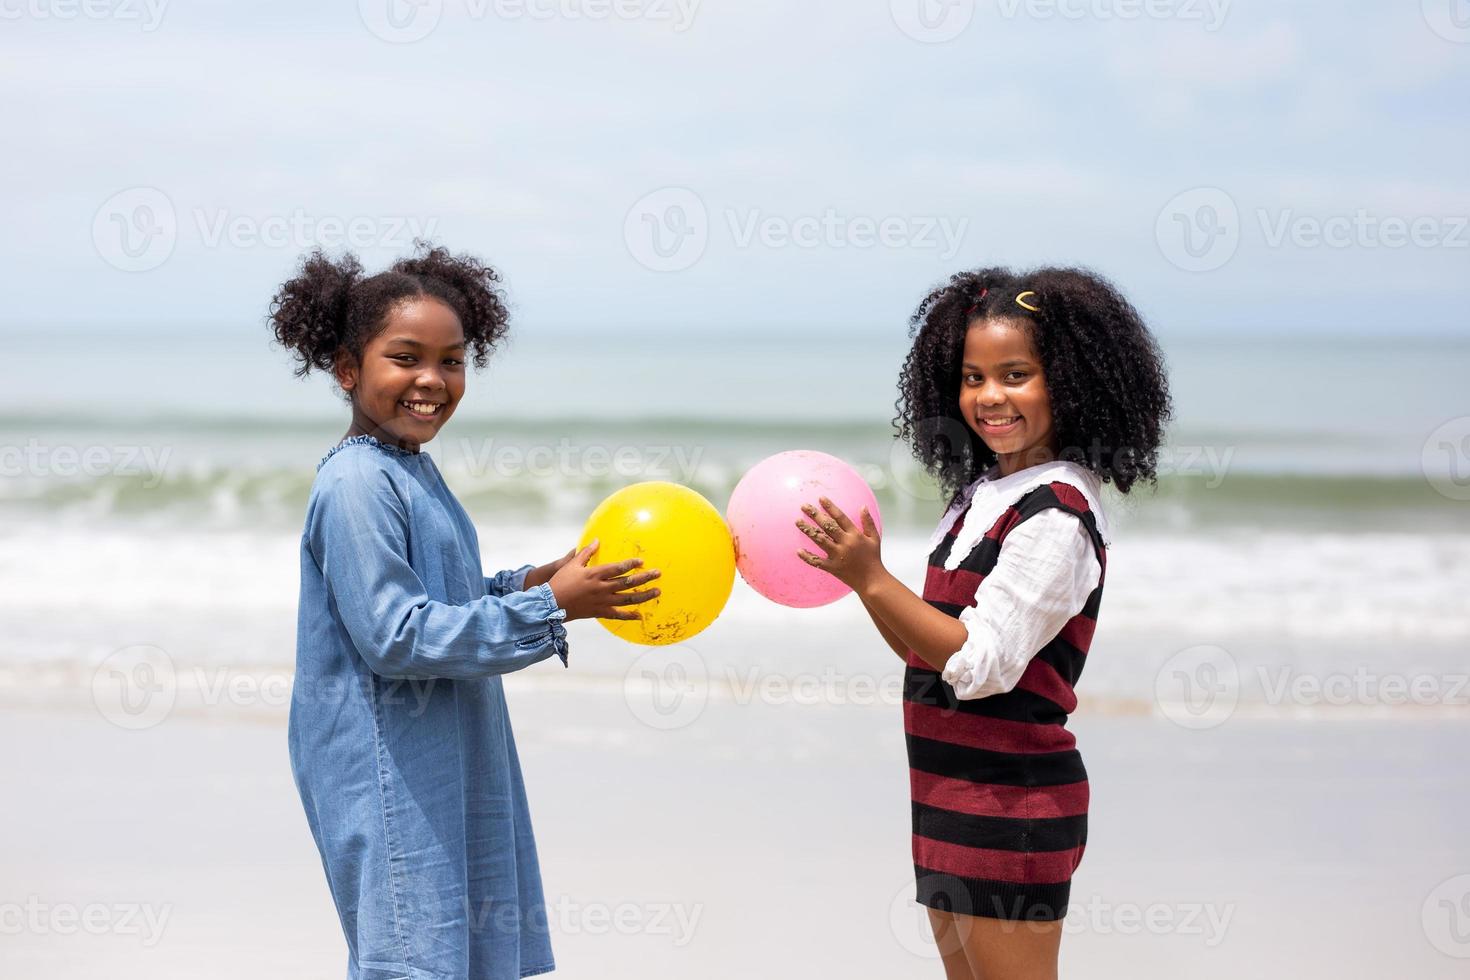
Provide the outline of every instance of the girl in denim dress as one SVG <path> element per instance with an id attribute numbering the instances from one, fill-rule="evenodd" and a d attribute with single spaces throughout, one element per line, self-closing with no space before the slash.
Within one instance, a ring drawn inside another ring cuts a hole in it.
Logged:
<path id="1" fill-rule="evenodd" d="M 270 317 L 276 340 L 300 358 L 297 374 L 331 370 L 352 410 L 347 436 L 318 463 L 301 540 L 297 664 L 288 738 L 292 769 L 348 945 L 348 978 L 435 980 L 525 977 L 554 969 L 534 837 L 500 676 L 552 657 L 567 661 L 566 621 L 583 618 L 637 619 L 636 605 L 659 594 L 657 588 L 630 592 L 659 576 L 657 570 L 632 573 L 639 560 L 590 566 L 597 542 L 550 563 L 483 575 L 476 529 L 421 444 L 433 440 L 465 394 L 465 355 L 480 367 L 506 332 L 507 314 L 492 267 L 421 243 L 419 253 L 370 278 L 351 255 L 336 261 L 314 252 L 275 296 Z"/>

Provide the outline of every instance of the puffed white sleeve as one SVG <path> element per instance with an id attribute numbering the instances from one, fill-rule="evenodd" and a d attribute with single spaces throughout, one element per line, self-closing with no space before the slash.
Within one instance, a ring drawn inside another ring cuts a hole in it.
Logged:
<path id="1" fill-rule="evenodd" d="M 968 634 L 964 645 L 949 659 L 941 676 L 953 687 L 959 699 L 973 699 L 1013 690 L 1036 653 L 1056 636 L 1071 617 L 1080 612 L 1101 578 L 1101 569 L 1091 539 L 1078 516 L 1052 507 L 1027 519 L 1006 536 L 994 567 L 977 588 L 975 606 L 960 613 Z"/>

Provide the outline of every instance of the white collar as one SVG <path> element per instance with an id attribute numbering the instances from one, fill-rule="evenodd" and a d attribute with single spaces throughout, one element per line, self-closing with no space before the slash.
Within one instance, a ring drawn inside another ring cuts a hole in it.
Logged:
<path id="1" fill-rule="evenodd" d="M 998 476 L 998 467 L 992 467 L 963 491 L 959 500 L 945 513 L 929 542 L 930 554 L 939 545 L 967 506 L 970 511 L 945 562 L 946 571 L 956 569 L 1009 507 L 1029 491 L 1052 482 L 1066 483 L 1079 491 L 1086 500 L 1105 545 L 1111 544 L 1107 521 L 1101 506 L 1101 480 L 1096 474 L 1079 464 L 1068 461 L 1053 461 L 1024 469 L 1005 477 Z"/>

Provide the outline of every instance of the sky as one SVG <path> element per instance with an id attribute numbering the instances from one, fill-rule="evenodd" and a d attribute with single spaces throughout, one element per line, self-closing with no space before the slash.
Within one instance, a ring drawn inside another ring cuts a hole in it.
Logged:
<path id="1" fill-rule="evenodd" d="M 1243 0 L 335 0 L 329 3 L 136 0 L 0 0 L 0 116 L 10 149 L 0 160 L 7 194 L 0 249 L 7 271 L 0 330 L 259 331 L 271 295 L 310 247 L 353 248 L 372 270 L 407 252 L 418 233 L 501 268 L 519 328 L 550 332 L 883 333 L 906 330 L 908 314 L 928 289 L 955 271 L 985 265 L 1082 264 L 1113 278 L 1163 337 L 1470 336 L 1470 4 L 1460 0 L 1389 3 Z"/>

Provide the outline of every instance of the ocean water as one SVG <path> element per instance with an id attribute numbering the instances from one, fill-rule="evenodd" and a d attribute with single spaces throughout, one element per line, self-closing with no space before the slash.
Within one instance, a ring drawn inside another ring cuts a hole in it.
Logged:
<path id="1" fill-rule="evenodd" d="M 1242 678 L 1242 698 L 1266 701 L 1281 669 L 1317 677 L 1350 669 L 1436 678 L 1444 686 L 1470 661 L 1470 409 L 1462 379 L 1470 375 L 1470 343 L 1386 339 L 1324 343 L 1224 338 L 1165 345 L 1178 410 L 1157 488 L 1108 498 L 1115 534 L 1101 624 L 1081 693 L 1119 711 L 1155 702 L 1161 671 L 1184 650 L 1220 647 Z M 8 587 L 0 598 L 0 686 L 75 679 L 116 650 L 142 643 L 163 648 L 176 663 L 288 671 L 293 655 L 298 536 L 316 463 L 347 429 L 347 411 L 323 376 L 299 380 L 260 329 L 138 336 L 79 330 L 5 337 L 14 363 L 27 365 L 0 422 L 0 561 Z M 708 338 L 554 335 L 519 337 L 471 379 L 464 404 L 428 450 L 479 526 L 487 571 L 556 557 L 573 544 L 586 513 L 616 487 L 657 478 L 691 485 L 722 509 L 743 470 L 766 455 L 792 448 L 820 449 L 851 461 L 876 489 L 886 524 L 885 560 L 917 587 L 926 539 L 942 509 L 936 490 L 892 436 L 894 386 L 905 337 L 803 340 L 795 334 Z M 729 678 L 748 670 L 892 672 L 889 658 L 851 597 L 822 610 L 792 611 L 768 603 L 739 582 L 722 619 L 690 644 L 704 668 Z M 619 684 L 639 650 L 622 645 L 591 624 L 578 625 L 579 677 Z"/>

